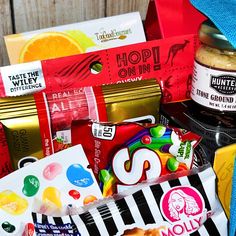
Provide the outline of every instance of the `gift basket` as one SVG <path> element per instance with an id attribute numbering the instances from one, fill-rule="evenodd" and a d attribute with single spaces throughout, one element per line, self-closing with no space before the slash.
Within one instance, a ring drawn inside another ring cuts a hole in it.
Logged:
<path id="1" fill-rule="evenodd" d="M 233 1 L 187 0 L 150 0 L 145 21 L 141 19 L 139 12 L 134 12 L 5 36 L 4 38 L 11 65 L 0 67 L 0 235 L 34 236 L 65 235 L 70 236 L 141 235 L 164 236 L 211 235 L 234 236 L 236 232 L 235 199 L 236 186 L 234 162 L 236 155 L 236 42 L 234 12 L 236 5 Z"/>

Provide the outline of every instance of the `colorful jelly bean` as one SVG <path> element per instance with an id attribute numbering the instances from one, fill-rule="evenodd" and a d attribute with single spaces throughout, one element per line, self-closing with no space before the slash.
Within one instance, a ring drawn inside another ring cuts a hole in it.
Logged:
<path id="1" fill-rule="evenodd" d="M 42 198 L 43 202 L 50 205 L 50 204 L 54 204 L 56 207 L 60 208 L 62 207 L 61 198 L 60 200 L 61 195 L 59 190 L 57 188 L 53 187 L 47 187 L 43 192 Z"/>
<path id="2" fill-rule="evenodd" d="M 158 138 L 162 137 L 165 133 L 166 131 L 166 127 L 159 125 L 158 126 L 150 128 L 150 133 L 152 136 L 153 137 Z"/>
<path id="3" fill-rule="evenodd" d="M 22 235 L 23 236 L 33 236 L 34 235 L 35 227 L 34 229 L 34 224 L 30 223 L 27 223 L 25 226 L 24 231 Z"/>
<path id="4" fill-rule="evenodd" d="M 179 166 L 179 162 L 175 159 L 177 158 L 172 157 L 168 159 L 167 164 L 167 168 L 171 171 L 173 172 L 177 170 Z"/>
<path id="5" fill-rule="evenodd" d="M 79 199 L 81 195 L 80 194 L 77 190 L 70 190 L 68 194 L 73 198 L 76 200 L 78 200 Z"/>
<path id="6" fill-rule="evenodd" d="M 110 178 L 110 174 L 108 170 L 104 169 L 102 169 L 99 173 L 99 180 L 103 183 L 104 183 L 108 182 Z"/>
<path id="7" fill-rule="evenodd" d="M 5 211 L 9 214 L 14 215 L 18 215 L 22 214 L 27 210 L 28 206 L 28 201 L 17 194 L 10 190 L 6 190 L 1 192 L 0 193 L 0 208 Z"/>
<path id="8" fill-rule="evenodd" d="M 71 183 L 76 186 L 81 187 L 87 187 L 93 184 L 94 181 L 92 177 L 90 172 L 85 170 L 83 166 L 80 164 L 72 164 L 67 170 L 66 175 L 70 183 Z"/>
<path id="9" fill-rule="evenodd" d="M 3 230 L 7 232 L 8 233 L 13 233 L 15 230 L 16 229 L 15 226 L 6 221 L 2 223 L 2 226 Z"/>
<path id="10" fill-rule="evenodd" d="M 88 195 L 88 196 L 84 198 L 83 203 L 85 205 L 90 203 L 98 199 L 96 197 L 92 195 Z"/>
<path id="11" fill-rule="evenodd" d="M 149 144 L 153 141 L 152 140 L 151 136 L 147 135 L 145 135 L 141 138 L 141 142 L 144 144 Z"/>
<path id="12" fill-rule="evenodd" d="M 171 144 L 166 144 L 164 145 L 160 148 L 161 153 L 162 152 L 165 153 L 169 153 L 169 150 L 171 146 Z"/>
<path id="13" fill-rule="evenodd" d="M 43 171 L 43 175 L 45 179 L 49 180 L 53 180 L 57 175 L 61 174 L 62 170 L 62 168 L 61 164 L 54 162 L 46 166 L 44 170 Z"/>
<path id="14" fill-rule="evenodd" d="M 33 196 L 38 192 L 40 185 L 39 179 L 35 176 L 33 175 L 29 175 L 24 178 L 24 185 L 22 191 L 25 196 L 29 197 Z"/>

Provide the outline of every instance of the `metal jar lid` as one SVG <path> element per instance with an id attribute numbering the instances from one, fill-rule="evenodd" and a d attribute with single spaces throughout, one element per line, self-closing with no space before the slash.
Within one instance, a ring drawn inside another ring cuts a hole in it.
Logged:
<path id="1" fill-rule="evenodd" d="M 201 42 L 209 46 L 216 48 L 225 50 L 236 51 L 236 48 L 233 47 L 227 39 L 217 28 L 210 20 L 205 20 L 201 25 L 199 32 L 199 38 Z"/>

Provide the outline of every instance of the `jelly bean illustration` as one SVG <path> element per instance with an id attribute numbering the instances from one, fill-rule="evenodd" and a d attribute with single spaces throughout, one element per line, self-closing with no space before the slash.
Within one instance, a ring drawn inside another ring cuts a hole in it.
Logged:
<path id="1" fill-rule="evenodd" d="M 143 136 L 140 136 L 141 132 L 135 139 L 133 138 L 132 137 L 132 142 L 129 141 L 128 148 L 129 146 L 130 154 L 131 154 L 137 149 L 143 147 L 145 147 L 153 150 L 157 150 L 166 144 L 172 144 L 172 132 L 173 134 L 172 129 L 165 127 L 161 125 L 156 126 L 151 128 L 150 127 L 149 134 L 143 133 Z"/>
<path id="2" fill-rule="evenodd" d="M 150 133 L 152 136 L 153 137 L 157 138 L 161 137 L 165 134 L 166 130 L 166 127 L 160 125 L 152 128 L 150 128 Z"/>
<path id="3" fill-rule="evenodd" d="M 29 175 L 24 178 L 24 185 L 22 191 L 25 196 L 30 197 L 36 195 L 37 191 L 38 192 L 40 185 L 39 179 L 35 176 L 33 175 Z"/>
<path id="4" fill-rule="evenodd" d="M 23 236 L 33 236 L 34 234 L 34 225 L 31 223 L 27 223 L 25 226 L 24 231 L 22 235 Z"/>
<path id="5" fill-rule="evenodd" d="M 2 223 L 2 227 L 4 230 L 5 231 L 8 233 L 13 233 L 15 230 L 16 229 L 15 226 L 6 221 Z"/>
<path id="6" fill-rule="evenodd" d="M 172 157 L 168 159 L 167 164 L 167 168 L 171 171 L 173 172 L 177 170 L 179 166 L 179 162 L 175 159 L 177 158 Z"/>
<path id="7" fill-rule="evenodd" d="M 160 148 L 161 153 L 162 152 L 165 153 L 169 153 L 169 150 L 172 145 L 170 144 L 166 144 L 164 145 Z"/>
<path id="8" fill-rule="evenodd" d="M 102 183 L 104 183 L 108 182 L 108 181 L 110 178 L 110 174 L 108 170 L 104 169 L 100 170 L 99 174 L 99 178 Z"/>
<path id="9" fill-rule="evenodd" d="M 86 171 L 82 165 L 80 164 L 73 164 L 67 169 L 67 173 L 66 174 L 69 181 L 71 183 L 76 186 L 81 187 L 87 187 L 93 184 L 93 182 L 94 182 L 90 173 L 91 172 Z"/>
<path id="10" fill-rule="evenodd" d="M 76 200 L 78 200 L 80 197 L 80 193 L 76 190 L 70 190 L 69 193 L 70 196 Z"/>
<path id="11" fill-rule="evenodd" d="M 53 187 L 47 187 L 43 192 L 42 198 L 43 202 L 50 205 L 53 204 L 57 207 L 60 208 L 62 207 L 61 199 L 60 198 L 61 196 L 60 192 L 57 188 Z"/>
<path id="12" fill-rule="evenodd" d="M 62 168 L 61 164 L 54 162 L 52 163 L 51 163 L 45 167 L 45 169 L 43 171 L 43 175 L 45 179 L 49 180 L 53 180 L 57 175 L 61 174 L 62 170 Z"/>
<path id="13" fill-rule="evenodd" d="M 27 210 L 28 206 L 28 201 L 17 194 L 10 190 L 6 190 L 1 192 L 0 193 L 0 208 L 5 211 L 9 214 L 14 215 L 18 215 L 22 214 Z"/>
<path id="14" fill-rule="evenodd" d="M 141 138 L 141 142 L 144 144 L 149 144 L 153 141 L 152 140 L 151 136 L 147 135 L 145 135 Z"/>
<path id="15" fill-rule="evenodd" d="M 85 197 L 83 201 L 84 206 L 85 205 L 90 203 L 98 199 L 96 197 L 92 195 L 89 195 Z"/>

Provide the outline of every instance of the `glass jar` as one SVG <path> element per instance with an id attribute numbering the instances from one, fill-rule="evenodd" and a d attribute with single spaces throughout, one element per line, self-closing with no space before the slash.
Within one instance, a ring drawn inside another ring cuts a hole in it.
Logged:
<path id="1" fill-rule="evenodd" d="M 225 113 L 236 113 L 236 48 L 233 47 L 226 38 L 215 26 L 211 21 L 208 20 L 203 22 L 199 31 L 199 37 L 201 44 L 196 52 L 194 66 L 191 95 L 194 102 L 206 109 L 213 111 Z"/>

